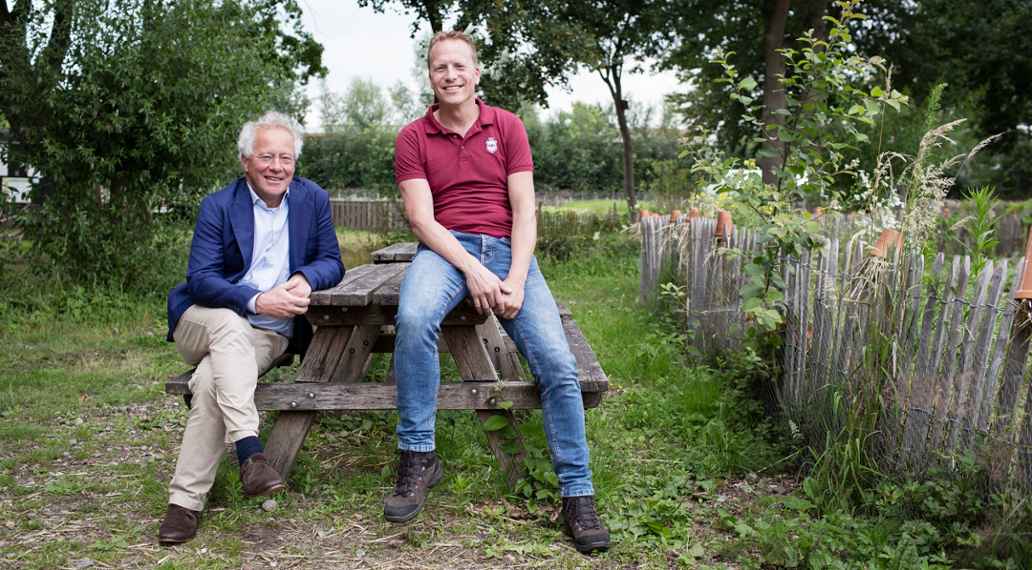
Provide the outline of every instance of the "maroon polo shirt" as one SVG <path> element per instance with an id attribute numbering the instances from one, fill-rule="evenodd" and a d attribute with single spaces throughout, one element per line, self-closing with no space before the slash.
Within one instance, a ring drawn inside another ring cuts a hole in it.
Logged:
<path id="1" fill-rule="evenodd" d="M 480 233 L 498 237 L 510 237 L 512 227 L 512 211 L 508 196 L 507 177 L 513 173 L 533 170 L 532 157 L 525 128 L 521 120 L 513 113 L 487 105 L 478 99 L 479 118 L 464 137 L 446 129 L 434 118 L 435 105 L 428 109 L 426 115 L 406 125 L 397 135 L 394 162 L 396 183 L 413 179 L 428 180 L 433 199 L 435 220 L 447 229 L 471 233 Z"/>

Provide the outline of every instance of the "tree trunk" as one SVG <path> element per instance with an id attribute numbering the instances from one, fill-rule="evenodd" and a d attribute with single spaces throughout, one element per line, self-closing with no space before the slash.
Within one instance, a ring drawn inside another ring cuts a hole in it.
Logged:
<path id="1" fill-rule="evenodd" d="M 627 124 L 626 114 L 627 106 L 627 101 L 620 97 L 615 101 L 618 124 L 622 140 L 623 154 L 623 185 L 627 200 L 629 210 L 633 217 L 637 209 L 636 195 L 634 185 L 633 160 L 633 146 L 631 134 Z"/>
<path id="2" fill-rule="evenodd" d="M 424 8 L 428 22 L 430 23 L 432 35 L 442 31 L 443 31 L 443 16 L 441 6 L 437 0 L 426 0 L 424 3 Z"/>
<path id="3" fill-rule="evenodd" d="M 626 114 L 628 103 L 622 96 L 621 74 L 622 70 L 620 64 L 613 64 L 600 74 L 607 86 L 613 99 L 623 148 L 623 185 L 632 222 L 636 219 L 637 203 L 634 185 L 633 160 L 633 145 L 631 133 L 628 126 Z"/>
<path id="4" fill-rule="evenodd" d="M 765 0 L 765 28 L 764 41 L 765 75 L 763 94 L 763 103 L 762 124 L 766 141 L 763 147 L 763 155 L 758 160 L 762 173 L 763 183 L 777 185 L 778 177 L 784 162 L 784 145 L 778 136 L 778 128 L 784 124 L 784 116 L 776 111 L 785 109 L 787 105 L 786 96 L 781 79 L 785 72 L 784 58 L 779 51 L 784 45 L 785 28 L 790 0 Z"/>

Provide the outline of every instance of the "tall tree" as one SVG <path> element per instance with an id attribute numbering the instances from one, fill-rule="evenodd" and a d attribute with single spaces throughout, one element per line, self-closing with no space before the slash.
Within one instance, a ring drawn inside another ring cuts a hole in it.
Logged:
<path id="1" fill-rule="evenodd" d="M 297 95 L 297 82 L 321 70 L 321 47 L 300 30 L 299 11 L 294 3 L 263 0 L 61 0 L 49 3 L 20 0 L 12 5 L 0 0 L 0 110 L 8 119 L 26 160 L 40 171 L 45 183 L 33 189 L 34 201 L 45 195 L 42 207 L 31 210 L 23 228 L 38 251 L 62 263 L 69 274 L 86 279 L 113 279 L 125 284 L 145 269 L 145 254 L 154 235 L 153 211 L 191 205 L 217 181 L 235 169 L 234 137 L 244 119 L 272 106 L 300 113 L 303 102 Z"/>
<path id="2" fill-rule="evenodd" d="M 529 30 L 533 41 L 540 49 L 556 53 L 559 58 L 569 61 L 572 67 L 584 66 L 597 74 L 605 84 L 612 98 L 623 149 L 623 186 L 629 210 L 635 213 L 637 204 L 634 176 L 634 147 L 627 116 L 629 106 L 623 85 L 625 71 L 636 72 L 643 70 L 640 62 L 648 55 L 658 52 L 663 37 L 661 33 L 666 23 L 668 4 L 660 1 L 642 2 L 616 0 L 602 1 L 576 1 L 543 2 L 538 5 L 537 19 L 530 22 Z M 569 41 L 556 44 L 554 36 L 558 33 L 570 36 Z"/>
<path id="3" fill-rule="evenodd" d="M 678 70 L 688 89 L 673 99 L 701 130 L 717 133 L 722 146 L 738 153 L 747 152 L 753 148 L 751 141 L 760 136 L 764 141 L 758 153 L 765 183 L 777 183 L 776 174 L 784 160 L 785 146 L 777 137 L 778 127 L 784 123 L 787 100 L 781 80 L 786 71 L 782 49 L 798 47 L 791 40 L 812 29 L 817 37 L 824 36 L 824 19 L 828 9 L 829 0 L 728 0 L 686 0 L 678 4 L 667 31 L 672 47 L 665 55 L 662 66 Z M 709 63 L 709 58 L 717 49 L 730 54 L 729 59 L 753 87 L 754 98 L 762 102 L 760 126 L 741 119 L 743 107 L 727 105 L 727 88 L 715 81 L 720 72 L 719 67 Z"/>

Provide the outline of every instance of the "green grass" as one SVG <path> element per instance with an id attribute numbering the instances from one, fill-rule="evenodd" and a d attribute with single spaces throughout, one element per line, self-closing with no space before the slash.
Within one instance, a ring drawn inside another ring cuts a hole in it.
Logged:
<path id="1" fill-rule="evenodd" d="M 393 485 L 395 413 L 324 414 L 309 434 L 289 484 L 272 513 L 242 494 L 231 457 L 224 458 L 197 540 L 177 549 L 160 549 L 154 541 L 185 420 L 181 400 L 162 394 L 163 379 L 184 369 L 171 345 L 164 342 L 164 305 L 160 294 L 145 296 L 70 288 L 56 293 L 38 292 L 16 277 L 2 283 L 18 291 L 0 311 L 0 341 L 9 349 L 0 354 L 0 503 L 0 567 L 55 569 L 86 559 L 113 566 L 230 568 L 298 564 L 308 567 L 350 567 L 360 559 L 369 564 L 419 564 L 428 567 L 505 567 L 518 564 L 546 568 L 611 567 L 615 568 L 722 567 L 733 534 L 720 526 L 717 505 L 741 509 L 763 491 L 742 492 L 736 485 L 746 475 L 762 481 L 777 477 L 784 452 L 767 441 L 768 429 L 726 373 L 684 361 L 685 338 L 674 325 L 636 304 L 637 279 L 635 247 L 606 242 L 589 260 L 542 264 L 556 297 L 568 305 L 611 379 L 611 391 L 601 406 L 586 415 L 600 509 L 615 534 L 611 552 L 589 559 L 575 553 L 555 521 L 558 495 L 547 457 L 539 412 L 521 413 L 521 430 L 528 446 L 530 478 L 514 493 L 507 488 L 477 422 L 469 412 L 440 412 L 438 419 L 438 447 L 446 465 L 446 476 L 415 523 L 398 527 L 382 521 L 382 498 Z M 373 233 L 344 232 L 339 236 L 352 267 L 385 242 Z M 379 358 L 372 370 L 382 376 L 387 363 Z M 297 368 L 274 372 L 287 379 Z"/>
<path id="2" fill-rule="evenodd" d="M 580 213 L 603 215 L 609 214 L 615 208 L 617 213 L 621 215 L 625 214 L 627 210 L 627 203 L 625 198 L 620 197 L 613 199 L 578 199 L 567 201 L 555 206 L 543 206 L 542 209 L 547 212 L 559 212 L 574 211 Z M 652 209 L 654 205 L 650 202 L 638 202 L 638 207 L 643 208 Z"/>

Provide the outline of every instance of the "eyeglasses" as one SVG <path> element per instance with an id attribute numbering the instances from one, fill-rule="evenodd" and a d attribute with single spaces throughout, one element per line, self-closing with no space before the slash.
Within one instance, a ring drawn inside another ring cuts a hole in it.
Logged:
<path id="1" fill-rule="evenodd" d="M 294 155 L 284 154 L 279 155 L 267 154 L 260 154 L 254 157 L 261 165 L 266 166 L 273 164 L 278 159 L 279 163 L 284 166 L 290 166 L 294 164 L 295 160 Z"/>

